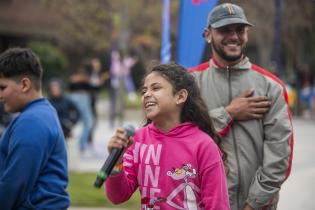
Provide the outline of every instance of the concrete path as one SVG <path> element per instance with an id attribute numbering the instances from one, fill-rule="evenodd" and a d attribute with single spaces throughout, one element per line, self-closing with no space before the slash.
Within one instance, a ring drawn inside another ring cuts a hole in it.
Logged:
<path id="1" fill-rule="evenodd" d="M 314 197 L 315 193 L 315 120 L 294 119 L 293 121 L 295 142 L 294 148 L 293 159 L 292 171 L 290 176 L 286 182 L 282 186 L 280 195 L 279 210 L 297 210 L 295 209 L 311 210 L 315 209 L 315 201 Z"/>

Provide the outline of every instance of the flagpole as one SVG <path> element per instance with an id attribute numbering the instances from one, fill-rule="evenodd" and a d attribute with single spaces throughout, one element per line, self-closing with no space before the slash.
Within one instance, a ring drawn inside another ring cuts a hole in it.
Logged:
<path id="1" fill-rule="evenodd" d="M 171 29 L 170 28 L 170 0 L 163 0 L 162 20 L 162 32 L 161 51 L 161 62 L 163 63 L 167 63 L 170 61 L 171 57 L 171 50 L 170 33 Z"/>

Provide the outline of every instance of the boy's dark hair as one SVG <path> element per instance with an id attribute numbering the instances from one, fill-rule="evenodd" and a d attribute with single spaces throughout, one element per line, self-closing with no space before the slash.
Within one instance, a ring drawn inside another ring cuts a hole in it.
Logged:
<path id="1" fill-rule="evenodd" d="M 3 78 L 19 79 L 25 76 L 29 77 L 32 81 L 36 90 L 39 90 L 41 87 L 41 83 L 43 72 L 40 62 L 39 58 L 30 49 L 20 48 L 11 48 L 0 54 L 0 77 Z"/>
<path id="2" fill-rule="evenodd" d="M 189 74 L 187 70 L 182 66 L 175 63 L 168 64 L 161 64 L 154 67 L 152 69 L 148 74 L 155 72 L 157 73 L 167 80 L 172 84 L 174 94 L 183 89 L 187 89 L 188 95 L 186 102 L 185 102 L 181 112 L 181 122 L 191 122 L 199 127 L 203 131 L 212 137 L 223 153 L 225 159 L 225 154 L 220 147 L 221 141 L 220 137 L 215 130 L 208 112 L 208 109 L 204 101 L 201 96 L 199 88 L 197 85 L 193 76 Z M 146 122 L 149 123 L 150 121 Z"/>

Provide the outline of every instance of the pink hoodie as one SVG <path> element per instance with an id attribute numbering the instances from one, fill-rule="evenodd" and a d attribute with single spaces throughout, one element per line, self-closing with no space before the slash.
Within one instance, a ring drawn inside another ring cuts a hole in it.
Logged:
<path id="1" fill-rule="evenodd" d="M 135 190 L 139 187 L 142 199 L 141 204 L 141 209 L 190 209 L 199 210 L 203 209 L 212 210 L 226 210 L 230 209 L 224 168 L 219 149 L 213 140 L 196 126 L 191 123 L 186 122 L 165 133 L 157 129 L 153 123 L 138 130 L 133 138 L 134 142 L 124 155 L 124 172 L 116 176 L 110 176 L 105 185 L 105 190 L 109 199 L 115 204 L 121 203 L 129 199 Z"/>

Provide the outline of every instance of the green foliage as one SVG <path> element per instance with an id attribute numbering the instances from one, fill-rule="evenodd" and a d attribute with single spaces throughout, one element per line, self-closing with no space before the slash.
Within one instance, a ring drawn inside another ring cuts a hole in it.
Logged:
<path id="1" fill-rule="evenodd" d="M 86 173 L 70 172 L 70 182 L 68 187 L 68 191 L 71 197 L 72 203 L 71 201 L 71 206 L 78 206 L 101 207 L 119 207 L 128 209 L 132 210 L 139 209 L 140 200 L 140 196 L 138 192 L 135 192 L 133 196 L 129 200 L 123 204 L 114 206 L 106 197 L 103 188 L 98 189 L 93 186 L 96 177 L 96 173 Z"/>
<path id="2" fill-rule="evenodd" d="M 141 105 L 141 96 L 139 94 L 135 94 L 133 97 L 135 98 L 132 98 L 126 94 L 124 98 L 125 99 L 126 107 L 126 108 L 133 109 L 140 109 Z"/>
<path id="3" fill-rule="evenodd" d="M 68 66 L 68 60 L 65 54 L 51 44 L 47 42 L 31 42 L 30 41 L 29 46 L 39 57 L 41 61 L 42 66 L 44 70 L 44 74 L 43 79 L 45 84 L 49 79 L 53 77 L 64 78 L 66 77 L 65 72 Z"/>
<path id="4" fill-rule="evenodd" d="M 162 5 L 161 1 L 147 0 L 129 1 L 131 0 L 118 0 L 114 1 L 106 0 L 96 0 L 92 1 L 78 0 L 73 0 L 69 1 L 59 0 L 49 1 L 45 0 L 41 0 L 42 4 L 49 5 L 50 10 L 57 14 L 61 20 L 59 24 L 60 36 L 59 44 L 65 49 L 71 49 L 71 51 L 82 54 L 89 52 L 99 52 L 108 51 L 114 46 L 118 45 L 122 50 L 135 49 L 144 62 L 154 59 L 159 58 L 160 49 L 161 27 L 162 18 L 161 13 Z M 176 37 L 176 32 L 179 1 L 171 1 L 172 29 L 172 37 Z M 172 46 L 175 46 L 175 39 L 172 39 Z"/>

